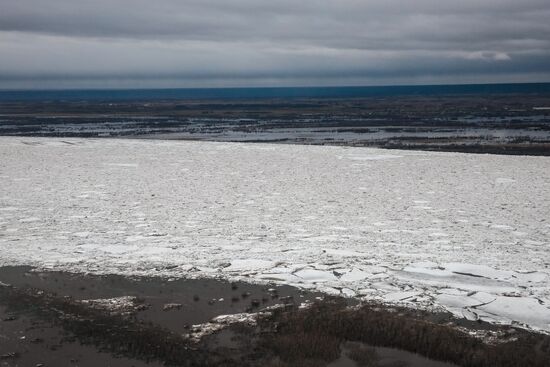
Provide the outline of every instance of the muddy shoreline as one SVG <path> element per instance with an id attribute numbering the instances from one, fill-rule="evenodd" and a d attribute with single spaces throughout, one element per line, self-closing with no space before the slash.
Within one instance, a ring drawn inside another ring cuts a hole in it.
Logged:
<path id="1" fill-rule="evenodd" d="M 406 309 L 332 298 L 286 286 L 268 286 L 211 279 L 173 280 L 158 278 L 130 278 L 112 275 L 103 276 L 37 271 L 28 267 L 2 267 L 0 271 L 0 366 L 50 366 L 59 365 L 82 366 L 103 365 L 122 366 L 329 366 L 333 367 L 358 366 L 509 366 L 518 365 L 545 366 L 550 359 L 550 337 L 515 328 L 454 319 L 448 314 Z"/>

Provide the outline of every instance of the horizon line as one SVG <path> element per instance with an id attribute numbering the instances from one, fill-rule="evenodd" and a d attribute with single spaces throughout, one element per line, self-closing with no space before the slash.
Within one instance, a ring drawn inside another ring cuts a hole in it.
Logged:
<path id="1" fill-rule="evenodd" d="M 350 88 L 389 88 L 412 87 L 427 87 L 450 86 L 487 86 L 510 85 L 539 85 L 550 84 L 550 81 L 544 81 L 542 82 L 501 82 L 479 83 L 441 83 L 419 84 L 387 84 L 365 85 L 313 85 L 309 86 L 305 85 L 299 86 L 233 86 L 227 87 L 223 86 L 219 87 L 138 87 L 135 88 L 129 87 L 120 88 L 116 87 L 109 87 L 59 88 L 38 88 L 34 89 L 24 88 L 16 88 L 8 89 L 0 88 L 0 93 L 11 92 L 48 92 L 77 91 L 129 91 L 152 90 L 164 91 L 175 90 L 227 90 L 250 89 L 317 89 L 322 88 L 327 89 Z"/>

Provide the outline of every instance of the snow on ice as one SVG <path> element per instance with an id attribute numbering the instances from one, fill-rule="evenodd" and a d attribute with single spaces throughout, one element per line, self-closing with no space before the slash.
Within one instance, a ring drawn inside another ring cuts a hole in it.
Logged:
<path id="1" fill-rule="evenodd" d="M 56 270 L 179 277 L 218 277 L 284 283 L 333 294 L 405 304 L 413 307 L 444 308 L 458 316 L 500 323 L 512 323 L 550 333 L 550 157 L 505 156 L 382 150 L 365 148 L 172 141 L 14 138 L 4 137 L 0 139 L 0 265 L 32 265 Z"/>

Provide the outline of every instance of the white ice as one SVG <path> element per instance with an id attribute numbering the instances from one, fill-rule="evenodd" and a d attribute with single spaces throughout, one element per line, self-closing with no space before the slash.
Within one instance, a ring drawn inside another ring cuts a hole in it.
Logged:
<path id="1" fill-rule="evenodd" d="M 502 323 L 513 323 L 550 332 L 550 157 L 507 156 L 382 150 L 364 148 L 171 141 L 15 138 L 3 136 L 0 140 L 0 265 L 28 264 L 46 268 L 85 272 L 178 277 L 221 277 L 251 281 L 285 283 L 333 294 L 402 303 L 412 307 L 445 308 L 458 316 Z"/>

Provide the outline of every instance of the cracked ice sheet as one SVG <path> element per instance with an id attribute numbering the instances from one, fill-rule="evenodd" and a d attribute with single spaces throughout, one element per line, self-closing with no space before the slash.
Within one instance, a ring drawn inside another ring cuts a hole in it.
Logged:
<path id="1" fill-rule="evenodd" d="M 550 274 L 549 240 L 550 236 L 550 158 L 382 150 L 362 148 L 170 141 L 13 138 L 0 136 L 0 265 L 24 264 L 75 271 L 180 277 L 222 277 L 286 283 L 331 293 L 405 303 L 412 307 L 444 307 L 456 314 L 496 322 L 518 322 L 549 332 Z"/>

